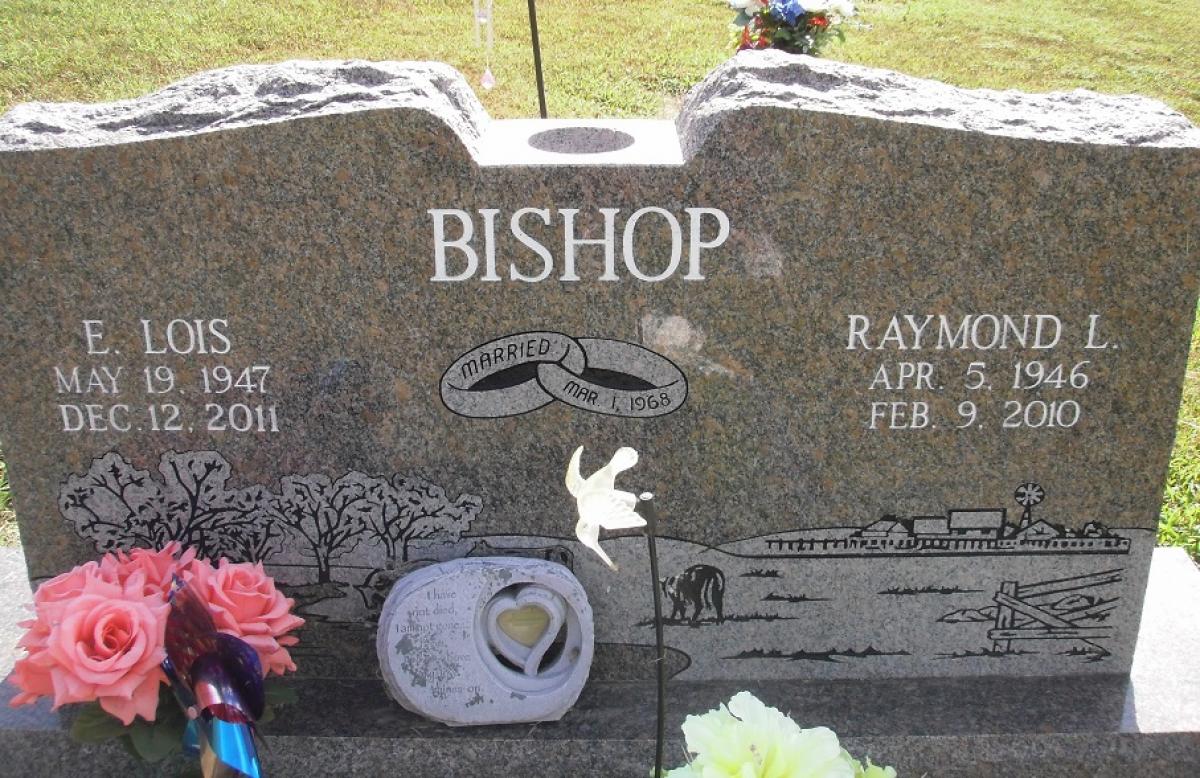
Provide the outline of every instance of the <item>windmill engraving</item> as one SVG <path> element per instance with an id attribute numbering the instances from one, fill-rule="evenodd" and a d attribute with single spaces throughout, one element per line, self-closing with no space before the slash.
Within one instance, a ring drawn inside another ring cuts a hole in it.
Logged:
<path id="1" fill-rule="evenodd" d="M 1024 529 L 1032 525 L 1032 508 L 1045 500 L 1046 492 L 1040 484 L 1033 482 L 1025 482 L 1018 486 L 1014 493 L 1014 499 L 1023 509 L 1018 529 Z"/>

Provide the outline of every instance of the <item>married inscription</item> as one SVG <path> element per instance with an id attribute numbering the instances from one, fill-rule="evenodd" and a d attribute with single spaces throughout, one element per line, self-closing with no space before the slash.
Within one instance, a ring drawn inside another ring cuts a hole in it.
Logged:
<path id="1" fill-rule="evenodd" d="M 688 394 L 687 381 L 681 370 L 668 359 L 641 346 L 617 340 L 594 338 L 574 338 L 554 331 L 519 333 L 494 340 L 464 353 L 448 368 L 439 384 L 444 405 L 458 415 L 476 418 L 497 418 L 530 412 L 557 400 L 583 410 L 604 415 L 645 418 L 669 414 L 683 405 Z"/>

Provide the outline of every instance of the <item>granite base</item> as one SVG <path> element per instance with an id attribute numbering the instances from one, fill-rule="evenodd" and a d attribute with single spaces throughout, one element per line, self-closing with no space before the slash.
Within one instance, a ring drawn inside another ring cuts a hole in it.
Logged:
<path id="1" fill-rule="evenodd" d="M 834 728 L 852 753 L 896 766 L 902 776 L 1003 776 L 1007 778 L 1194 776 L 1200 773 L 1200 668 L 1193 660 L 1200 652 L 1200 573 L 1181 550 L 1160 549 L 1155 552 L 1135 663 L 1130 677 L 925 679 L 754 683 L 672 683 L 670 690 L 668 733 L 677 733 L 685 713 L 707 710 L 745 686 L 807 726 L 822 724 Z M 270 724 L 263 764 L 269 775 L 383 775 L 401 770 L 405 775 L 646 776 L 653 758 L 653 686 L 643 682 L 617 681 L 589 684 L 575 708 L 560 723 L 454 729 L 420 719 L 393 704 L 378 681 L 309 678 L 292 681 L 301 699 Z M 38 776 L 176 774 L 182 762 L 145 769 L 116 747 L 86 747 L 73 743 L 65 733 L 70 719 L 41 706 L 0 712 L 0 775 Z M 669 764 L 683 763 L 683 740 L 674 736 L 667 748 Z"/>

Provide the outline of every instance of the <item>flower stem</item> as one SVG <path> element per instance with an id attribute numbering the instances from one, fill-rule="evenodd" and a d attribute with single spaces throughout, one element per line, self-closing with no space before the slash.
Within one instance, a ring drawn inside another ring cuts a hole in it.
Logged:
<path id="1" fill-rule="evenodd" d="M 640 513 L 647 523 L 644 531 L 647 539 L 650 564 L 656 647 L 657 711 L 655 764 L 653 778 L 662 778 L 662 770 L 665 741 L 666 681 L 665 654 L 662 608 L 659 592 L 659 574 L 655 540 L 658 518 L 657 508 L 650 493 L 643 493 L 640 497 Z"/>
<path id="2" fill-rule="evenodd" d="M 528 0 L 528 9 L 532 43 L 540 117 L 543 119 L 547 118 L 547 112 L 544 81 L 542 67 L 540 44 L 537 22 L 536 5 L 536 0 Z"/>

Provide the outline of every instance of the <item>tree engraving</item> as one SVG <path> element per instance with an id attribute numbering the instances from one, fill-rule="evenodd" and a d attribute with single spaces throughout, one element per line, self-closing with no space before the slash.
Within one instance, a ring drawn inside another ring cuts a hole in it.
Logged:
<path id="1" fill-rule="evenodd" d="M 167 511 L 163 521 L 168 525 L 171 540 L 179 540 L 184 546 L 195 547 L 200 556 L 211 558 L 225 557 L 240 561 L 258 561 L 274 548 L 280 533 L 273 526 L 266 499 L 270 493 L 258 486 L 242 490 L 229 490 L 226 485 L 231 475 L 230 465 L 219 453 L 211 451 L 178 453 L 172 451 L 163 455 L 158 468 L 164 477 Z"/>
<path id="2" fill-rule="evenodd" d="M 272 508 L 277 520 L 302 542 L 301 553 L 314 559 L 318 573 L 317 583 L 331 582 L 331 562 L 354 548 L 368 528 L 368 517 L 375 504 L 367 496 L 378 479 L 356 472 L 350 472 L 335 482 L 325 475 L 289 476 L 281 479 L 282 494 L 272 500 Z"/>
<path id="3" fill-rule="evenodd" d="M 224 457 L 216 451 L 172 452 L 162 454 L 156 472 L 139 469 L 116 451 L 95 459 L 86 473 L 69 475 L 59 493 L 59 509 L 79 537 L 89 541 L 101 552 L 141 547 L 160 548 L 174 540 L 210 559 L 227 558 L 233 561 L 264 561 L 289 551 L 311 560 L 318 584 L 333 583 L 333 565 L 359 548 L 363 541 L 383 550 L 388 568 L 408 559 L 412 543 L 421 540 L 449 543 L 459 541 L 483 507 L 479 496 L 463 494 L 451 501 L 441 486 L 413 475 L 373 476 L 352 470 L 336 480 L 322 474 L 284 476 L 277 492 L 260 484 L 232 489 L 233 469 Z M 367 559 L 355 558 L 353 565 L 362 566 Z"/>
<path id="4" fill-rule="evenodd" d="M 477 495 L 463 494 L 451 502 L 443 487 L 416 476 L 395 475 L 391 482 L 376 478 L 370 488 L 369 497 L 377 508 L 369 513 L 367 531 L 372 541 L 384 546 L 388 568 L 394 567 L 398 551 L 402 562 L 408 562 L 410 546 L 413 541 L 434 538 L 444 543 L 457 542 L 468 529 L 482 508 L 482 500 Z"/>
<path id="5" fill-rule="evenodd" d="M 86 475 L 69 477 L 60 492 L 60 509 L 80 537 L 92 541 L 97 549 L 104 552 L 138 546 L 159 548 L 174 540 L 196 549 L 199 555 L 212 558 L 226 557 L 236 561 L 258 561 L 275 552 L 282 534 L 267 513 L 266 491 L 259 486 L 241 490 L 229 490 L 230 467 L 220 454 L 210 451 L 179 453 L 172 451 L 162 454 L 158 469 L 163 477 L 159 482 L 149 471 L 139 470 L 114 451 L 94 461 Z"/>
<path id="6" fill-rule="evenodd" d="M 59 506 L 63 517 L 73 525 L 77 535 L 94 543 L 97 550 L 104 552 L 128 549 L 137 546 L 159 547 L 171 539 L 162 518 L 165 513 L 165 502 L 159 483 L 151 477 L 149 471 L 135 469 L 129 462 L 114 451 L 95 460 L 86 474 L 69 476 L 60 491 Z"/>

